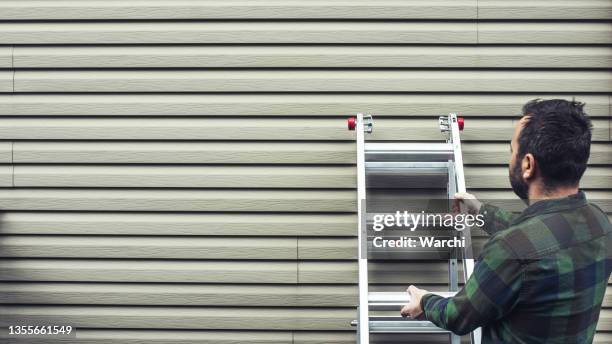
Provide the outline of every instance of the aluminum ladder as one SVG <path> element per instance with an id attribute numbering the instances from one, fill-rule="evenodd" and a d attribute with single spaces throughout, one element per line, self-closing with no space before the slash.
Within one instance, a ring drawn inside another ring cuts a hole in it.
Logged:
<path id="1" fill-rule="evenodd" d="M 367 204 L 366 182 L 368 173 L 386 171 L 396 175 L 405 173 L 408 179 L 411 172 L 417 171 L 436 174 L 436 170 L 447 176 L 447 196 L 450 200 L 456 192 L 466 192 L 461 149 L 460 134 L 464 124 L 463 119 L 452 113 L 447 116 L 441 116 L 438 123 L 441 131 L 445 138 L 445 142 L 435 143 L 395 143 L 365 142 L 365 136 L 373 131 L 373 120 L 371 116 L 360 114 L 348 119 L 348 129 L 356 131 L 358 217 L 358 276 L 359 298 L 358 317 L 351 324 L 357 327 L 357 344 L 370 344 L 370 333 L 409 333 L 448 334 L 451 344 L 460 344 L 461 337 L 436 326 L 432 322 L 402 318 L 399 314 L 399 309 L 409 301 L 409 294 L 405 292 L 369 292 L 367 241 L 367 227 L 366 210 Z M 474 260 L 471 254 L 471 238 L 469 228 L 463 230 L 466 245 L 461 251 L 464 282 L 474 270 Z M 454 295 L 459 289 L 457 257 L 448 260 L 449 291 L 442 293 L 435 293 L 446 297 Z M 397 316 L 379 316 L 370 314 L 370 310 L 397 310 Z M 479 327 L 469 335 L 472 344 L 480 344 L 481 332 Z"/>

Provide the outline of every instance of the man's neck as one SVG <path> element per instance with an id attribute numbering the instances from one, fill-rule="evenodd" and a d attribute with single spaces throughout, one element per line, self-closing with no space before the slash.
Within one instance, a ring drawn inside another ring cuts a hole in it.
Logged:
<path id="1" fill-rule="evenodd" d="M 579 186 L 565 186 L 559 187 L 552 189 L 545 188 L 542 183 L 537 183 L 536 185 L 532 185 L 529 190 L 529 205 L 541 200 L 563 198 L 578 193 L 579 189 Z"/>

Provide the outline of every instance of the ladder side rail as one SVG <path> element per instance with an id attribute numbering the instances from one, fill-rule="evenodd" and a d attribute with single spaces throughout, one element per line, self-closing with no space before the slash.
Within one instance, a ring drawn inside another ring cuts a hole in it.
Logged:
<path id="1" fill-rule="evenodd" d="M 449 272 L 449 291 L 458 291 L 459 287 L 458 278 L 457 252 L 453 249 L 451 251 L 451 255 L 448 262 L 449 266 L 448 270 Z M 448 175 L 448 183 L 447 187 L 448 193 L 448 199 L 451 200 L 453 196 L 457 189 L 457 184 L 456 182 L 454 164 L 449 160 L 447 169 Z"/>
<path id="2" fill-rule="evenodd" d="M 449 280 L 449 291 L 455 292 L 459 290 L 459 278 L 458 265 L 457 252 L 455 249 L 451 249 L 451 255 L 449 258 L 448 266 Z M 457 180 L 455 172 L 455 166 L 453 161 L 448 161 L 448 183 L 447 188 L 449 203 L 452 201 L 452 197 L 457 191 Z M 461 336 L 457 335 L 453 333 L 450 333 L 450 344 L 461 344 Z"/>
<path id="3" fill-rule="evenodd" d="M 451 113 L 448 118 L 449 122 L 450 139 L 454 154 L 454 170 L 457 192 L 466 192 L 466 188 L 463 164 L 460 135 L 460 130 L 456 113 Z M 467 281 L 473 272 L 474 268 L 474 259 L 472 256 L 472 248 L 470 228 L 465 228 L 463 232 L 465 239 L 465 245 L 463 259 L 463 267 L 464 281 Z M 481 329 L 477 327 L 471 334 L 471 340 L 472 344 L 481 344 Z M 465 258 L 469 256 L 470 258 Z"/>
<path id="4" fill-rule="evenodd" d="M 367 241 L 366 224 L 365 220 L 366 216 L 366 186 L 365 163 L 365 133 L 364 118 L 363 114 L 357 114 L 355 132 L 356 130 L 357 170 L 357 195 L 358 202 L 357 206 L 358 214 L 358 277 L 359 299 L 357 332 L 358 336 L 359 344 L 369 344 L 369 316 L 368 293 L 368 275 L 367 252 Z"/>
<path id="5" fill-rule="evenodd" d="M 456 192 L 462 193 L 466 191 L 465 179 L 464 174 L 462 153 L 461 149 L 460 132 L 457 120 L 457 115 L 452 112 L 449 116 L 449 124 L 450 138 L 454 154 L 454 168 L 453 170 L 455 177 Z M 465 228 L 463 231 L 466 241 L 466 245 L 464 252 L 469 253 L 464 256 L 464 266 L 465 264 L 464 275 L 466 281 L 472 273 L 474 268 L 474 261 L 473 257 L 469 259 L 465 259 L 465 256 L 471 256 L 471 237 L 470 228 Z M 453 195 L 448 195 L 451 200 Z"/>

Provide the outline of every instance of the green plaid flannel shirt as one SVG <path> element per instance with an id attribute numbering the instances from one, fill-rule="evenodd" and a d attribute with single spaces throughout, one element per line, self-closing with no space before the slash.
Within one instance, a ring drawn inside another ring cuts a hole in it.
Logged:
<path id="1" fill-rule="evenodd" d="M 426 294 L 421 301 L 425 318 L 440 327 L 458 334 L 466 334 L 482 326 L 482 343 L 592 343 L 611 268 L 611 252 L 612 226 L 606 215 L 598 207 L 587 202 L 583 192 L 562 199 L 544 200 L 532 204 L 520 215 L 507 212 L 491 205 L 484 205 L 480 211 L 485 217 L 485 230 L 492 236 L 486 244 L 475 266 L 474 273 L 455 297 L 445 298 L 432 294 Z"/>

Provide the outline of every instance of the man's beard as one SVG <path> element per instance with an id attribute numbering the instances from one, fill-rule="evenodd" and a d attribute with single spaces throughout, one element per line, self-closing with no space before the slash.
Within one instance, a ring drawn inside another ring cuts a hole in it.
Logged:
<path id="1" fill-rule="evenodd" d="M 521 173 L 520 165 L 518 163 L 510 167 L 509 172 L 509 177 L 510 183 L 515 194 L 526 203 L 528 202 L 528 195 L 529 187 L 525 181 L 520 177 Z"/>

